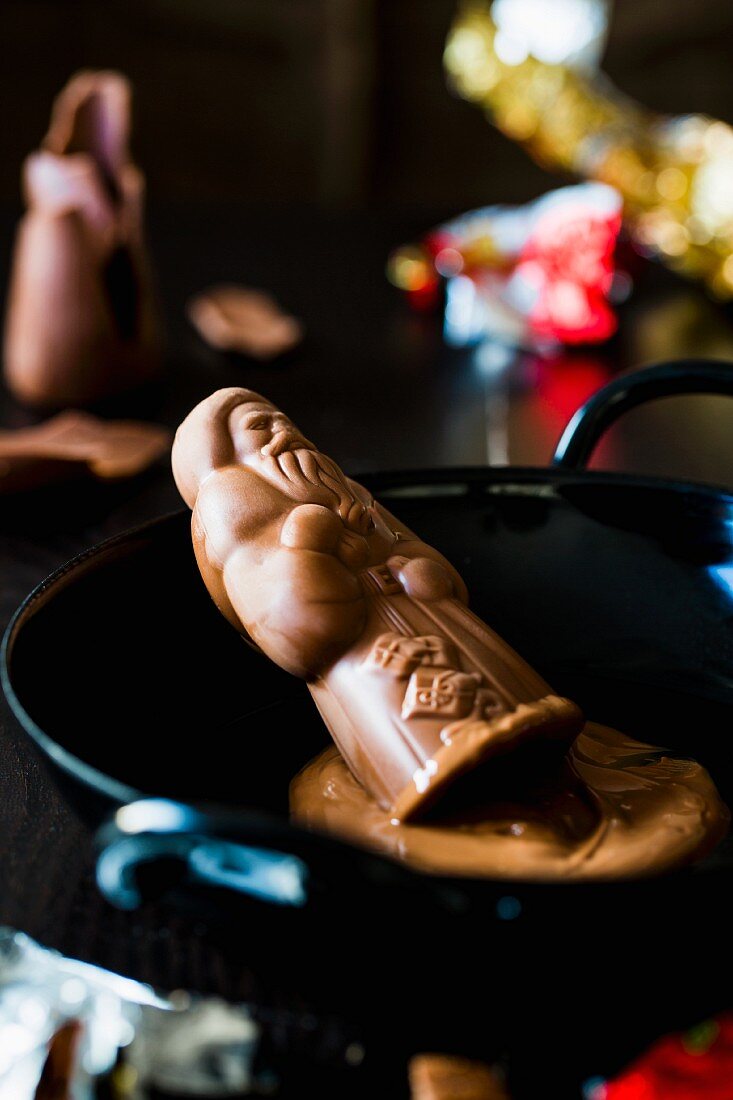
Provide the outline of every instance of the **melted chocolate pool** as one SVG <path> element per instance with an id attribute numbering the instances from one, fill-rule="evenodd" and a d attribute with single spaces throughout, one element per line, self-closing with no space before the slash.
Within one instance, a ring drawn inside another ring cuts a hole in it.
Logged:
<path id="1" fill-rule="evenodd" d="M 622 878 L 655 874 L 690 863 L 708 853 L 726 833 L 730 815 L 707 771 L 697 762 L 631 739 L 613 729 L 589 722 L 573 745 L 562 767 L 551 776 L 528 781 L 525 775 L 507 773 L 487 791 L 488 773 L 478 774 L 468 789 L 462 788 L 460 806 L 446 800 L 430 819 L 417 823 L 397 823 L 369 797 L 352 775 L 335 747 L 328 748 L 303 769 L 290 785 L 292 819 L 304 826 L 326 831 L 396 858 L 420 870 L 441 874 L 539 880 Z"/>

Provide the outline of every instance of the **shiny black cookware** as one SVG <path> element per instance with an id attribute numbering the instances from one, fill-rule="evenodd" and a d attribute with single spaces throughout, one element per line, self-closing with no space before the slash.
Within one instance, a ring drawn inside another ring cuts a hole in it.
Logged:
<path id="1" fill-rule="evenodd" d="M 304 832 L 288 823 L 287 792 L 290 779 L 329 739 L 305 688 L 241 642 L 210 602 L 192 556 L 188 514 L 181 512 L 104 543 L 66 565 L 31 594 L 12 620 L 4 643 L 3 683 L 14 713 L 80 811 L 99 829 L 98 884 L 113 902 L 131 908 L 153 895 L 203 917 L 214 934 L 226 936 L 249 966 L 274 969 L 302 995 L 362 1021 L 372 1064 L 389 1050 L 397 1061 L 414 1049 L 449 1049 L 508 1060 L 516 1097 L 573 1096 L 587 1076 L 612 1072 L 650 1039 L 731 1005 L 730 929 L 733 852 L 728 841 L 698 867 L 651 881 L 563 885 L 448 879 L 419 874 L 343 843 Z M 654 397 L 702 391 L 733 394 L 733 366 L 695 361 L 649 368 L 611 383 L 574 416 L 548 469 L 450 469 L 382 474 L 363 480 L 412 528 L 454 562 L 468 583 L 473 608 L 539 669 L 556 690 L 579 701 L 589 717 L 694 756 L 710 769 L 724 798 L 733 805 L 733 496 L 715 488 L 587 470 L 583 467 L 602 431 L 627 408 Z"/>

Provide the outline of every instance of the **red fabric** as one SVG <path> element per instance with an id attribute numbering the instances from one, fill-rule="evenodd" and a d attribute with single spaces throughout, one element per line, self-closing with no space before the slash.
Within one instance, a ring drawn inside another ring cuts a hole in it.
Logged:
<path id="1" fill-rule="evenodd" d="M 482 251 L 471 237 L 471 219 L 462 229 L 462 220 L 440 227 L 423 237 L 422 246 L 427 262 L 435 273 L 424 285 L 409 291 L 410 302 L 417 309 L 431 308 L 438 300 L 439 275 L 447 277 L 460 272 L 478 281 L 489 270 L 499 277 L 493 288 L 499 299 L 509 290 L 510 309 L 519 309 L 529 335 L 541 340 L 568 345 L 602 342 L 616 331 L 617 321 L 608 299 L 615 271 L 615 249 L 621 226 L 620 207 L 613 211 L 603 210 L 587 197 L 579 196 L 554 205 L 538 216 L 519 254 L 492 255 L 490 247 Z M 450 270 L 449 251 L 457 260 L 456 270 Z M 491 238 L 490 218 L 483 231 Z M 441 254 L 446 255 L 447 271 L 441 264 Z M 511 282 L 519 277 L 519 288 Z"/>

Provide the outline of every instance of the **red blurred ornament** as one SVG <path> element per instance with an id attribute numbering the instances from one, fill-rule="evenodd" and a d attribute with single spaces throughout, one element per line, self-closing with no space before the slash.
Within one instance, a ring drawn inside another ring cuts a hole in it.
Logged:
<path id="1" fill-rule="evenodd" d="M 613 189 L 595 183 L 556 190 L 523 207 L 490 207 L 463 215 L 427 233 L 419 246 L 400 249 L 391 256 L 387 271 L 392 282 L 408 293 L 411 304 L 422 310 L 437 302 L 440 277 L 447 279 L 449 301 L 453 279 L 469 280 L 474 292 L 462 286 L 458 323 L 452 314 L 446 317 L 446 337 L 458 345 L 486 338 L 535 349 L 556 345 L 604 342 L 618 327 L 609 299 L 615 272 L 615 249 L 621 226 L 621 199 Z"/>
<path id="2" fill-rule="evenodd" d="M 733 1100 L 733 1014 L 726 1014 L 716 1018 L 685 1034 L 668 1036 L 658 1041 L 623 1074 L 597 1090 L 598 1100 Z"/>
<path id="3" fill-rule="evenodd" d="M 538 220 L 519 257 L 514 273 L 535 287 L 537 296 L 528 316 L 529 325 L 537 335 L 549 337 L 564 344 L 593 343 L 603 341 L 612 335 L 618 324 L 607 299 L 614 277 L 614 252 L 621 225 L 620 211 L 602 212 L 579 202 L 577 206 L 567 205 L 552 208 Z"/>

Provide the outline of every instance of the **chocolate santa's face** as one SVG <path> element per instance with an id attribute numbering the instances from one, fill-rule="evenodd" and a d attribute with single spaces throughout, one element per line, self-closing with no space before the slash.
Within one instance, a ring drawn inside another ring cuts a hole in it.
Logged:
<path id="1" fill-rule="evenodd" d="M 339 515 L 347 527 L 360 534 L 366 533 L 372 525 L 366 508 L 357 498 L 337 465 L 313 446 L 281 411 L 265 403 L 249 402 L 237 407 L 230 416 L 230 429 L 238 462 L 255 470 L 281 492 L 299 503 L 316 503 L 330 508 Z"/>
<path id="2" fill-rule="evenodd" d="M 280 411 L 269 405 L 257 403 L 246 403 L 235 409 L 231 416 L 230 428 L 237 456 L 240 462 L 250 465 L 256 462 L 258 458 L 276 458 L 284 452 L 300 449 L 314 450 L 313 445 L 308 442 L 290 420 Z"/>

